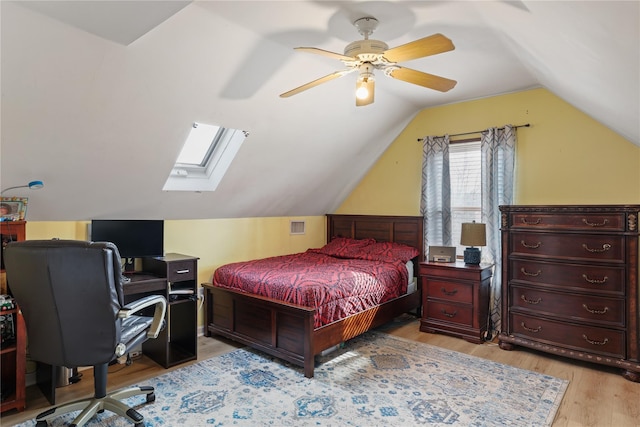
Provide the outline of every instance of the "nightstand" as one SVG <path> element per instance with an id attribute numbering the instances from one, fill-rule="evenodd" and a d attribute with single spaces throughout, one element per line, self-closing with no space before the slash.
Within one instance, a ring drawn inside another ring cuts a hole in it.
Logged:
<path id="1" fill-rule="evenodd" d="M 419 273 L 422 286 L 422 316 L 419 329 L 424 332 L 448 334 L 462 338 L 470 342 L 479 344 L 483 342 L 483 336 L 487 328 L 487 318 L 488 314 L 490 281 L 492 276 L 492 264 L 470 265 L 460 261 L 454 263 L 420 262 Z"/>

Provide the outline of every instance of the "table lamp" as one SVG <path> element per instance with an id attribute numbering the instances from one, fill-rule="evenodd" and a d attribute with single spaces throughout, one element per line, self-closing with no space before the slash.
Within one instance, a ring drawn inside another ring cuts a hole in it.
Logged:
<path id="1" fill-rule="evenodd" d="M 28 184 L 9 187 L 4 189 L 0 192 L 0 194 L 3 194 L 8 191 L 11 190 L 19 188 L 39 189 L 43 187 L 44 185 L 43 181 L 37 180 L 35 180 L 28 183 Z"/>
<path id="2" fill-rule="evenodd" d="M 464 262 L 467 264 L 472 264 L 476 265 L 480 264 L 481 256 L 480 250 L 477 246 L 486 246 L 486 227 L 484 223 L 477 223 L 474 221 L 470 223 L 462 223 L 462 227 L 460 244 L 468 247 L 464 250 Z"/>

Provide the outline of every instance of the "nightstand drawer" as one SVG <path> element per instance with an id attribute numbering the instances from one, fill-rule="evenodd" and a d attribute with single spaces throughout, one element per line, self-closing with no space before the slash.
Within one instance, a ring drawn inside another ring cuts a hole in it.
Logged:
<path id="1" fill-rule="evenodd" d="M 445 281 L 430 279 L 426 279 L 427 284 L 426 289 L 428 299 L 429 298 L 435 298 L 460 303 L 472 303 L 473 299 L 473 284 L 468 284 L 452 281 Z"/>
<path id="2" fill-rule="evenodd" d="M 472 306 L 466 305 L 449 304 L 430 300 L 427 305 L 423 310 L 426 310 L 426 319 L 435 319 L 454 323 L 467 326 L 473 326 L 473 311 Z"/>

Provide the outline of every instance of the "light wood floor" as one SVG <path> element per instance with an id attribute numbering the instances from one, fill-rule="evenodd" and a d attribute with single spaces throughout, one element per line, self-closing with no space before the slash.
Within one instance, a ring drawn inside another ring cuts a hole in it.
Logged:
<path id="1" fill-rule="evenodd" d="M 401 337 L 472 355 L 478 357 L 569 380 L 569 385 L 553 425 L 559 427 L 572 426 L 615 427 L 640 426 L 640 384 L 623 379 L 616 369 L 559 358 L 521 348 L 514 351 L 505 351 L 498 348 L 497 344 L 487 343 L 480 345 L 472 344 L 463 340 L 443 335 L 430 334 L 419 331 L 419 322 L 417 320 L 392 328 L 386 328 L 385 332 Z M 114 365 L 110 367 L 109 384 L 110 390 L 137 383 L 166 372 L 163 368 L 143 356 L 131 365 Z M 7 427 L 34 418 L 38 413 L 49 407 L 48 402 L 35 386 L 27 389 L 27 410 L 23 412 L 8 412 L 0 418 L 0 426 Z M 92 381 L 91 370 L 86 370 L 82 379 L 79 383 L 57 389 L 56 399 L 58 404 L 92 394 Z M 203 360 L 232 350 L 239 347 L 228 340 L 200 337 L 198 359 Z M 161 402 L 161 396 L 156 397 Z"/>

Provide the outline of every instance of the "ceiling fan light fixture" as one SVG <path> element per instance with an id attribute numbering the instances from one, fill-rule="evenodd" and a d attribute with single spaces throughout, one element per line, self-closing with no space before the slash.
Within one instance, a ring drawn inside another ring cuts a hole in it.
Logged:
<path id="1" fill-rule="evenodd" d="M 373 73 L 364 72 L 359 75 L 356 84 L 356 97 L 362 100 L 368 98 L 373 88 L 373 84 L 375 80 Z"/>
<path id="2" fill-rule="evenodd" d="M 375 79 L 373 73 L 365 73 L 361 73 L 356 82 L 356 106 L 364 106 L 373 103 L 374 99 L 374 87 Z"/>
<path id="3" fill-rule="evenodd" d="M 357 83 L 356 88 L 357 86 L 356 92 L 356 96 L 357 98 L 362 100 L 366 99 L 369 95 L 369 91 L 367 86 L 366 81 L 360 81 L 360 79 Z"/>

